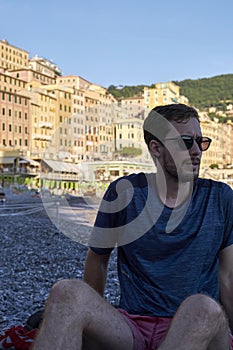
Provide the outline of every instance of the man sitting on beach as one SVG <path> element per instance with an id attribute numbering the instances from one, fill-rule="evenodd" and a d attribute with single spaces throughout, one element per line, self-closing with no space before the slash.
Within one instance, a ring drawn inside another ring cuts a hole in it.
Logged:
<path id="1" fill-rule="evenodd" d="M 110 185 L 98 212 L 85 264 L 84 282 L 80 280 L 61 280 L 54 285 L 48 299 L 42 324 L 34 345 L 33 350 L 72 350 L 76 349 L 123 350 L 226 350 L 233 349 L 232 335 L 233 327 L 233 190 L 226 184 L 198 177 L 202 152 L 207 150 L 212 140 L 202 135 L 198 115 L 195 109 L 180 103 L 155 107 L 144 121 L 144 135 L 146 143 L 157 168 L 156 174 L 133 174 L 119 179 Z M 103 299 L 109 257 L 115 245 L 118 246 L 118 271 L 121 293 L 119 309 L 115 308 Z"/>

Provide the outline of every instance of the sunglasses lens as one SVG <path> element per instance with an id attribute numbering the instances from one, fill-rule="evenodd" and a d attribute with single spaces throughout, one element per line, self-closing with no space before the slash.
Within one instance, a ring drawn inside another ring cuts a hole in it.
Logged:
<path id="1" fill-rule="evenodd" d="M 192 137 L 182 137 L 182 139 L 187 149 L 190 149 L 193 145 L 194 141 Z"/>
<path id="2" fill-rule="evenodd" d="M 200 143 L 201 149 L 202 151 L 206 151 L 209 147 L 211 142 L 211 140 L 207 138 L 201 138 Z"/>

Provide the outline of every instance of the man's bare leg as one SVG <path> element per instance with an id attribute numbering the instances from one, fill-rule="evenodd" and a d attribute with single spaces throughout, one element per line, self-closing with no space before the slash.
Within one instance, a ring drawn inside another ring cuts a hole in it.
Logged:
<path id="1" fill-rule="evenodd" d="M 88 350 L 106 349 L 107 350 L 133 350 L 133 338 L 132 333 L 127 323 L 119 312 L 102 298 L 97 292 L 84 282 L 80 280 L 64 280 L 56 283 L 51 290 L 46 306 L 43 321 L 34 345 L 33 350 L 82 350 L 83 333 L 85 338 L 90 340 L 94 347 L 88 346 Z"/>
<path id="2" fill-rule="evenodd" d="M 173 319 L 165 339 L 158 350 L 172 350 L 176 349 L 183 350 L 229 350 L 230 339 L 228 323 L 224 313 L 220 305 L 212 299 L 204 295 L 198 294 L 189 297 L 182 303 Z"/>

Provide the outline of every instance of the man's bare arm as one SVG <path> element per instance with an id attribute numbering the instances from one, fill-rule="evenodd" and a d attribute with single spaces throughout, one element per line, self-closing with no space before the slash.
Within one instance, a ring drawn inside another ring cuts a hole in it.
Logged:
<path id="1" fill-rule="evenodd" d="M 220 298 L 221 302 L 224 307 L 227 314 L 232 334 L 233 332 L 233 245 L 231 245 L 222 250 L 222 251 L 220 255 L 219 278 L 220 286 Z"/>
<path id="2" fill-rule="evenodd" d="M 103 296 L 104 294 L 105 285 L 107 276 L 107 270 L 110 254 L 105 255 L 101 255 L 94 253 L 90 248 L 87 253 L 84 271 L 84 281 L 90 285 L 93 288 L 101 295 Z"/>

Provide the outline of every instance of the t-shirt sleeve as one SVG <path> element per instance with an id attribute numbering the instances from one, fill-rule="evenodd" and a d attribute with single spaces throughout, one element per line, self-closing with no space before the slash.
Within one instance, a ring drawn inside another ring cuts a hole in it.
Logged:
<path id="1" fill-rule="evenodd" d="M 122 220 L 121 216 L 123 216 L 119 207 L 119 195 L 116 190 L 116 182 L 112 182 L 105 193 L 102 201 L 99 208 L 89 242 L 89 248 L 97 254 L 110 254 L 116 245 L 118 237 L 119 231 L 119 227 L 121 224 Z"/>
<path id="2" fill-rule="evenodd" d="M 224 236 L 221 248 L 223 249 L 224 248 L 232 244 L 233 244 L 233 191 L 230 187 L 230 186 L 224 184 L 223 189 L 223 201 L 224 219 L 225 223 L 224 224 L 225 229 L 224 232 Z"/>

